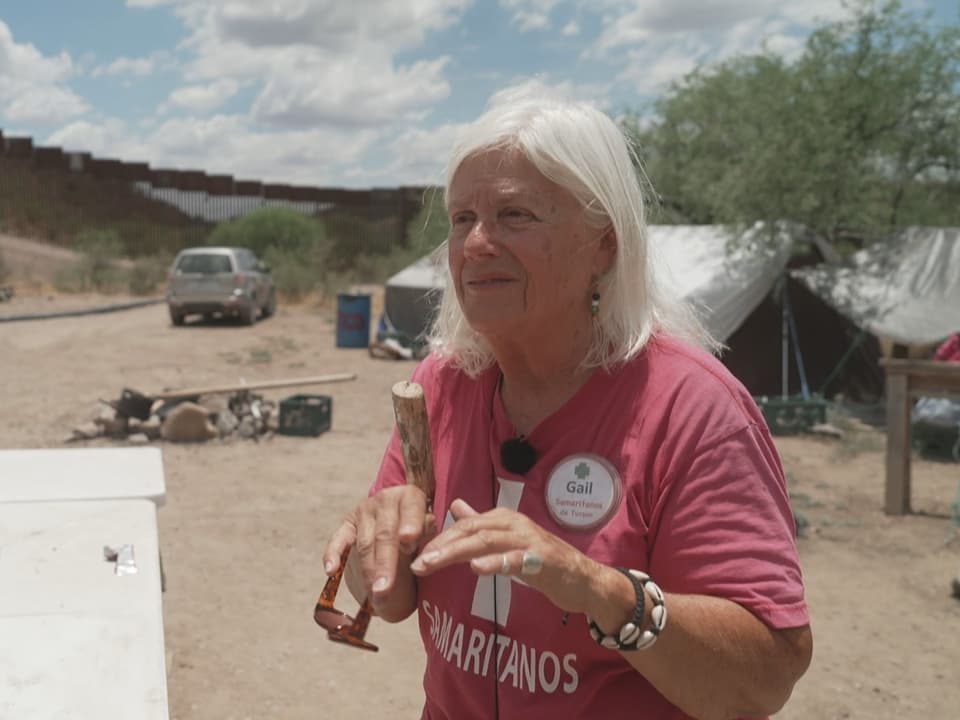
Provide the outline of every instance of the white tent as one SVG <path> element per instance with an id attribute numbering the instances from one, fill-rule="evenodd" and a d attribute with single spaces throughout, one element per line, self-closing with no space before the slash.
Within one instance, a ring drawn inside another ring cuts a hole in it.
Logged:
<path id="1" fill-rule="evenodd" d="M 795 270 L 790 273 L 857 325 L 900 344 L 932 344 L 960 329 L 960 228 L 910 228 L 886 243 L 877 244 L 855 254 L 849 266 L 824 265 Z"/>
<path id="2" fill-rule="evenodd" d="M 655 263 L 660 263 L 668 281 L 680 295 L 697 306 L 704 324 L 717 340 L 726 341 L 769 293 L 782 273 L 790 256 L 792 241 L 789 233 L 781 232 L 771 239 L 759 223 L 735 239 L 721 226 L 651 226 L 649 230 L 650 244 Z"/>
<path id="3" fill-rule="evenodd" d="M 652 260 L 679 294 L 698 305 L 709 331 L 723 342 L 736 330 L 769 292 L 783 271 L 790 254 L 791 237 L 784 231 L 772 241 L 760 225 L 748 230 L 731 246 L 733 240 L 723 226 L 650 226 L 649 233 Z M 385 323 L 389 329 L 397 330 L 412 338 L 418 336 L 427 329 L 445 279 L 442 269 L 437 267 L 428 255 L 388 279 L 385 290 Z"/>

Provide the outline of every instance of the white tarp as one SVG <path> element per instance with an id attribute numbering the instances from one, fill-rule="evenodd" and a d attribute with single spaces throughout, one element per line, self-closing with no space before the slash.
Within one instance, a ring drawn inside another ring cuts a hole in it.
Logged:
<path id="1" fill-rule="evenodd" d="M 849 266 L 820 266 L 795 270 L 791 274 L 860 327 L 901 344 L 933 344 L 960 329 L 960 228 L 909 228 L 889 242 L 877 244 L 855 254 Z"/>
<path id="2" fill-rule="evenodd" d="M 727 231 L 721 226 L 649 226 L 652 259 L 680 294 L 696 304 L 707 327 L 718 340 L 725 341 L 742 323 L 769 292 L 784 269 L 790 254 L 791 242 L 789 235 L 782 233 L 772 240 L 760 225 L 750 229 L 733 244 Z M 426 256 L 390 278 L 385 287 L 385 312 L 388 325 L 414 338 L 425 330 L 438 295 L 428 295 L 428 291 L 442 289 L 445 282 L 444 276 Z"/>
<path id="3" fill-rule="evenodd" d="M 790 256 L 792 244 L 790 235 L 783 231 L 773 239 L 758 224 L 734 240 L 722 226 L 650 226 L 649 231 L 651 248 L 666 268 L 666 277 L 680 296 L 695 304 L 706 327 L 717 340 L 726 341 L 769 293 L 782 273 Z"/>

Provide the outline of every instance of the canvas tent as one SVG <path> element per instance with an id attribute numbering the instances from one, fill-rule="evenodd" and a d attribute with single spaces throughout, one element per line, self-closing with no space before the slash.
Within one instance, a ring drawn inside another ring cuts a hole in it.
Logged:
<path id="1" fill-rule="evenodd" d="M 421 258 L 388 279 L 384 293 L 384 314 L 380 324 L 383 329 L 399 332 L 411 340 L 423 336 L 429 328 L 433 315 L 446 281 L 442 266 L 437 265 L 431 254 Z"/>
<path id="2" fill-rule="evenodd" d="M 790 254 L 791 238 L 785 231 L 769 241 L 762 227 L 758 225 L 746 231 L 729 252 L 730 237 L 722 226 L 650 226 L 649 233 L 652 258 L 666 276 L 667 280 L 682 296 L 691 300 L 699 307 L 710 331 L 722 341 L 729 337 L 770 291 L 783 272 Z M 428 256 L 420 259 L 389 279 L 386 285 L 384 326 L 412 338 L 419 336 L 428 328 L 439 293 L 445 283 L 444 272 Z"/>
<path id="3" fill-rule="evenodd" d="M 876 244 L 855 254 L 849 266 L 824 265 L 794 270 L 790 273 L 817 295 L 854 323 L 875 335 L 903 345 L 931 345 L 960 329 L 960 228 L 918 228 L 909 228 L 887 242 Z"/>
<path id="4" fill-rule="evenodd" d="M 771 241 L 760 226 L 748 229 L 734 244 L 722 226 L 650 226 L 649 231 L 653 257 L 679 294 L 693 301 L 710 331 L 728 346 L 719 358 L 753 395 L 781 395 L 786 385 L 788 395 L 802 394 L 804 388 L 829 395 L 841 391 L 853 399 L 876 401 L 883 389 L 883 373 L 877 362 L 881 351 L 873 336 L 864 337 L 858 327 L 789 274 L 786 268 L 792 250 L 792 238 L 785 231 Z M 385 311 L 380 327 L 414 339 L 428 328 L 445 279 L 443 271 L 426 256 L 389 279 L 385 289 Z M 795 335 L 786 353 L 783 340 L 784 318 L 782 289 L 786 289 Z"/>

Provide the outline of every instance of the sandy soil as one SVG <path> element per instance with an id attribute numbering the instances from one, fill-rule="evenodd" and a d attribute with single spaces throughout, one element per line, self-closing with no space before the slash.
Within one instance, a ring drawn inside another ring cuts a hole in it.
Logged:
<path id="1" fill-rule="evenodd" d="M 72 427 L 93 417 L 99 398 L 116 399 L 125 386 L 147 392 L 167 388 L 273 379 L 350 371 L 359 374 L 355 382 L 303 389 L 333 396 L 333 429 L 317 438 L 273 437 L 265 440 L 187 445 L 161 444 L 169 498 L 159 513 L 160 539 L 167 578 L 164 609 L 171 718 L 182 719 L 419 717 L 422 663 L 415 624 L 372 623 L 368 638 L 382 646 L 379 654 L 362 653 L 329 643 L 312 621 L 312 608 L 324 578 L 318 557 L 325 537 L 370 483 L 392 422 L 389 388 L 412 371 L 412 363 L 370 359 L 364 350 L 336 349 L 331 306 L 281 306 L 277 315 L 250 328 L 224 322 L 171 328 L 163 305 L 104 315 L 0 324 L 0 374 L 5 412 L 0 418 L 0 447 L 60 447 Z M 960 602 L 950 596 L 950 581 L 960 568 L 960 540 L 944 543 L 951 529 L 950 508 L 960 477 L 958 466 L 914 459 L 914 515 L 895 519 L 882 514 L 884 436 L 879 431 L 861 427 L 840 440 L 807 437 L 779 439 L 794 502 L 809 524 L 799 542 L 817 645 L 813 665 L 778 718 L 797 720 L 844 718 L 956 718 L 960 702 Z M 44 311 L 105 300 L 33 293 L 0 305 L 0 315 Z M 297 390 L 265 392 L 276 401 Z"/>

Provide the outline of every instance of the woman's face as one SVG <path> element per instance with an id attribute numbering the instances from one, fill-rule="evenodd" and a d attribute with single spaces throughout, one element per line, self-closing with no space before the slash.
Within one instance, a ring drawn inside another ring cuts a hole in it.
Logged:
<path id="1" fill-rule="evenodd" d="M 448 209 L 450 224 L 448 260 L 460 305 L 471 328 L 488 337 L 522 340 L 536 334 L 575 331 L 590 324 L 590 297 L 596 280 L 610 267 L 615 250 L 612 230 L 588 227 L 582 204 L 569 192 L 544 177 L 518 150 L 492 150 L 467 158 L 457 169 L 449 188 Z"/>

